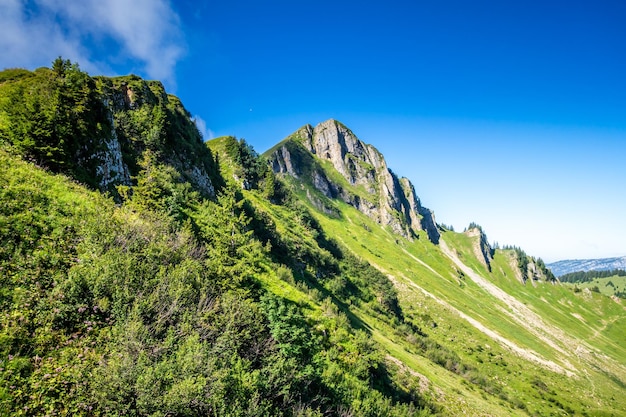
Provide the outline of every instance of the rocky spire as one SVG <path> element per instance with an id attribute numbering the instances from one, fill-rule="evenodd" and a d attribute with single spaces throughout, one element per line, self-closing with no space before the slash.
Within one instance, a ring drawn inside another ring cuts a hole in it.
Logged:
<path id="1" fill-rule="evenodd" d="M 406 237 L 413 237 L 416 231 L 425 230 L 431 241 L 438 244 L 439 236 L 433 213 L 421 205 L 411 182 L 405 178 L 400 179 L 389 169 L 383 156 L 377 149 L 359 140 L 352 131 L 338 121 L 331 119 L 314 126 L 307 125 L 297 131 L 271 152 L 270 159 L 275 172 L 287 174 L 308 182 L 329 198 L 338 198 L 353 206 L 383 226 L 389 226 L 394 232 Z M 316 160 L 328 161 L 332 166 L 346 181 L 347 185 L 330 180 L 326 170 L 319 164 L 314 164 Z M 357 188 L 365 192 L 356 192 Z M 309 155 L 301 155 L 302 151 Z"/>

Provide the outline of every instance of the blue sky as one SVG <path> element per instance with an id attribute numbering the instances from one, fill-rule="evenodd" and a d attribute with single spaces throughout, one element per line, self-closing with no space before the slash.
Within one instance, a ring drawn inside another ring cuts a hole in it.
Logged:
<path id="1" fill-rule="evenodd" d="M 77 3 L 51 0 L 0 0 L 1 68 L 48 66 L 59 54 L 74 61 L 91 74 L 120 75 L 130 73 L 164 81 L 169 91 L 179 95 L 207 138 L 223 135 L 243 137 L 261 153 L 305 123 L 315 124 L 332 117 L 343 122 L 363 140 L 381 149 L 393 171 L 412 180 L 423 204 L 434 210 L 437 220 L 461 230 L 472 221 L 482 225 L 491 241 L 521 246 L 528 253 L 549 260 L 626 256 L 626 170 L 626 3 L 622 1 L 534 1 L 516 2 L 486 1 L 409 1 L 364 2 L 348 1 L 202 1 L 135 0 L 131 6 L 124 0 L 85 0 Z"/>

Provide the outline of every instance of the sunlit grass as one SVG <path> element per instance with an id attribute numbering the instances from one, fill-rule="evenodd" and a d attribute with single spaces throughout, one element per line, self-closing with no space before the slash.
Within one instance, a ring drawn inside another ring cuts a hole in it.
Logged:
<path id="1" fill-rule="evenodd" d="M 536 334 L 524 324 L 524 317 L 513 319 L 507 312 L 510 308 L 505 301 L 491 295 L 460 271 L 454 263 L 430 242 L 424 232 L 411 241 L 395 235 L 345 203 L 337 200 L 325 203 L 333 206 L 340 216 L 328 216 L 312 209 L 328 234 L 395 280 L 405 314 L 435 322 L 437 327 L 428 328 L 428 322 L 422 323 L 427 336 L 458 354 L 462 361 L 473 366 L 501 387 L 500 400 L 490 399 L 491 413 L 502 414 L 494 404 L 511 406 L 523 416 L 526 412 L 544 414 L 555 408 L 593 415 L 611 410 L 626 410 L 626 399 L 618 399 L 623 386 L 617 381 L 626 379 L 626 353 L 623 340 L 617 329 L 626 321 L 624 306 L 598 294 L 586 296 L 562 285 L 543 282 L 521 283 L 515 270 L 512 251 L 497 251 L 491 262 L 491 273 L 474 253 L 475 239 L 461 233 L 445 232 L 442 237 L 463 263 L 508 294 L 514 297 L 530 311 L 538 315 L 548 328 L 553 326 L 591 351 L 590 358 L 578 358 L 576 348 L 550 334 Z M 405 340 L 393 335 L 395 330 L 360 311 L 361 318 L 371 326 L 374 338 L 392 355 L 433 382 L 449 389 L 463 391 L 464 398 L 474 401 L 475 410 L 488 394 L 459 377 L 435 366 Z M 574 372 L 577 376 L 570 378 L 521 357 L 477 329 L 457 315 L 456 310 L 468 315 L 519 347 Z M 308 201 L 308 195 L 320 195 L 305 187 L 296 189 L 303 201 Z M 607 366 L 611 371 L 598 371 L 602 363 L 600 352 L 609 356 Z M 600 387 L 591 397 L 585 395 L 591 386 Z M 552 344 L 548 344 L 540 336 L 545 336 Z M 423 290 L 440 301 L 424 294 Z"/>

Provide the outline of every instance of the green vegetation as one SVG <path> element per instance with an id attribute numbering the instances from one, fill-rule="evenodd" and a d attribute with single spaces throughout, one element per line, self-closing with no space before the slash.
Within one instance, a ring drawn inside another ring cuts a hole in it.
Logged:
<path id="1" fill-rule="evenodd" d="M 275 185 L 270 192 L 288 203 L 275 207 L 298 235 L 273 233 L 271 217 L 265 216 L 233 184 L 223 185 L 216 199 L 208 199 L 171 164 L 159 147 L 168 145 L 143 132 L 137 133 L 144 148 L 135 168 L 134 185 L 120 187 L 121 205 L 64 177 L 51 175 L 13 155 L 32 156 L 13 141 L 6 141 L 0 155 L 3 169 L 0 175 L 2 207 L 0 217 L 2 288 L 0 324 L 1 377 L 0 382 L 0 409 L 3 415 L 305 415 L 350 414 L 361 415 L 413 415 L 434 409 L 411 384 L 397 384 L 379 346 L 369 338 L 359 324 L 348 319 L 343 301 L 359 304 L 391 320 L 401 316 L 393 287 L 384 276 L 331 243 L 304 207 Z M 241 141 L 233 159 L 249 180 L 255 173 L 248 163 L 261 168 L 261 160 Z M 272 293 L 277 278 L 293 282 L 292 297 L 284 297 L 286 281 Z M 250 184 L 266 186 L 268 172 Z M 127 126 L 123 130 L 131 142 L 134 130 Z"/>
<path id="2" fill-rule="evenodd" d="M 484 281 L 476 281 L 427 239 L 420 238 L 409 241 L 380 228 L 370 219 L 347 204 L 337 200 L 327 200 L 321 208 L 317 201 L 321 197 L 310 183 L 285 176 L 284 180 L 298 197 L 307 204 L 324 230 L 360 257 L 390 277 L 398 291 L 398 298 L 404 319 L 402 323 L 387 322 L 359 308 L 350 309 L 372 332 L 372 336 L 391 355 L 413 371 L 425 376 L 433 385 L 452 393 L 442 407 L 442 414 L 545 415 L 562 413 L 576 415 L 597 415 L 626 409 L 626 403 L 615 404 L 613 398 L 619 398 L 625 378 L 623 359 L 626 352 L 620 344 L 623 337 L 615 333 L 615 327 L 626 320 L 621 306 L 577 295 L 565 287 L 557 286 L 542 260 L 527 255 L 519 248 L 507 247 L 491 250 L 493 258 L 486 266 L 479 258 L 476 251 L 486 239 L 484 233 L 469 235 L 443 230 L 442 241 L 464 265 L 482 277 Z M 604 361 L 578 359 L 574 366 L 569 358 L 578 356 L 573 349 L 584 340 L 594 358 L 609 351 L 611 359 Z M 589 380 L 579 378 L 580 372 L 588 372 L 597 387 L 592 399 L 588 396 Z M 506 297 L 519 298 L 518 305 L 512 305 Z M 576 335 L 572 340 L 562 337 L 560 332 Z M 491 331 L 501 338 L 494 341 Z"/>
<path id="3" fill-rule="evenodd" d="M 564 284 L 571 288 L 578 293 L 585 289 L 588 289 L 596 293 L 600 293 L 607 296 L 614 296 L 622 299 L 626 299 L 626 276 L 620 275 L 614 275 L 609 277 L 595 278 L 579 282 L 569 283 Z"/>
<path id="4" fill-rule="evenodd" d="M 252 147 L 248 145 L 244 139 L 238 140 L 233 137 L 228 137 L 224 139 L 224 149 L 228 157 L 233 161 L 234 175 L 241 180 L 245 189 L 257 188 L 260 181 L 269 178 L 273 178 L 273 173 L 264 159 L 257 154 Z"/>
<path id="5" fill-rule="evenodd" d="M 325 197 L 307 181 L 276 175 L 246 141 L 227 136 L 204 144 L 179 99 L 166 93 L 160 83 L 135 77 L 89 77 L 74 64 L 58 59 L 51 68 L 34 71 L 11 69 L 0 73 L 0 331 L 0 415 L 171 416 L 235 416 L 626 415 L 626 332 L 626 315 L 622 301 L 554 282 L 542 262 L 513 247 L 493 250 L 488 264 L 475 251 L 487 242 L 484 234 L 458 233 L 442 226 L 439 246 L 430 242 L 424 231 L 409 240 L 392 233 L 341 200 Z M 356 196 L 366 193 L 364 186 L 351 187 L 330 165 L 316 159 L 295 140 L 281 143 L 291 147 L 294 166 L 303 178 L 317 170 Z M 129 181 L 100 186 L 101 154 L 115 135 L 130 175 Z M 624 289 L 623 276 L 588 282 L 600 291 Z M 200 177 L 210 179 L 211 193 Z"/>
<path id="6" fill-rule="evenodd" d="M 22 70 L 6 70 L 0 74 L 0 142 L 6 145 L 11 152 L 54 172 L 66 174 L 93 188 L 101 187 L 102 171 L 113 133 L 121 148 L 123 160 L 132 177 L 142 168 L 138 165 L 144 151 L 148 150 L 158 155 L 163 161 L 180 172 L 184 179 L 193 183 L 198 181 L 191 173 L 195 169 L 205 174 L 215 186 L 221 185 L 217 167 L 189 114 L 175 96 L 166 94 L 160 82 L 145 81 L 135 76 L 110 78 L 90 76 L 68 61 L 58 58 L 50 68 L 41 68 L 33 72 Z M 103 189 L 117 196 L 115 185 L 125 184 L 121 176 L 115 183 L 104 185 Z"/>
<path id="7" fill-rule="evenodd" d="M 16 70 L 5 71 L 0 78 L 4 81 L 0 86 L 1 95 L 0 102 L 0 140 L 11 145 L 13 149 L 26 158 L 55 171 L 69 173 L 92 186 L 96 186 L 95 171 L 93 166 L 76 162 L 90 159 L 91 155 L 99 150 L 99 142 L 109 135 L 112 127 L 106 117 L 105 107 L 97 95 L 95 81 L 79 69 L 78 66 L 60 58 L 54 61 L 52 69 L 42 68 L 33 73 Z"/>
<path id="8" fill-rule="evenodd" d="M 515 246 L 505 245 L 502 250 L 515 252 L 516 256 L 516 259 L 524 281 L 531 279 L 532 280 L 544 279 L 544 280 L 553 282 L 557 280 L 553 273 L 546 267 L 545 263 L 542 259 L 529 256 L 520 248 Z"/>
<path id="9" fill-rule="evenodd" d="M 188 415 L 319 415 L 344 409 L 360 415 L 405 415 L 425 406 L 417 393 L 394 383 L 379 347 L 352 325 L 322 286 L 317 289 L 325 295 L 309 314 L 310 298 L 305 296 L 295 303 L 264 289 L 279 270 L 286 280 L 296 274 L 272 261 L 271 250 L 256 239 L 243 206 L 245 202 L 232 188 L 225 189 L 216 202 L 201 199 L 192 191 L 170 200 L 181 185 L 168 169 L 156 175 L 157 166 L 142 170 L 134 194 L 121 207 L 62 178 L 51 176 L 2 152 L 2 201 L 12 202 L 2 206 L 1 220 L 3 285 L 0 347 L 3 356 L 0 404 L 4 414 L 25 415 L 57 413 L 76 415 L 148 415 L 171 412 Z M 351 260 L 335 265 L 348 273 L 358 300 L 376 305 L 381 314 L 396 315 L 397 301 L 386 291 L 385 282 L 358 289 L 369 266 Z M 312 294 L 317 280 L 306 270 L 304 274 L 312 288 L 302 287 Z M 340 279 L 338 273 L 327 276 L 330 288 Z M 311 261 L 324 265 L 325 261 L 306 250 Z"/>
<path id="10" fill-rule="evenodd" d="M 597 293 L 601 293 L 605 295 L 618 297 L 626 300 L 626 271 L 618 269 L 613 270 L 597 271 L 582 271 L 566 274 L 558 278 L 562 282 L 572 284 L 574 290 L 578 292 L 586 288 Z"/>
<path id="11" fill-rule="evenodd" d="M 613 269 L 615 270 L 597 271 L 583 271 L 575 272 L 563 275 L 558 279 L 562 282 L 576 283 L 579 282 L 586 282 L 591 281 L 596 278 L 604 278 L 617 276 L 622 277 L 626 276 L 626 271 L 619 269 Z"/>

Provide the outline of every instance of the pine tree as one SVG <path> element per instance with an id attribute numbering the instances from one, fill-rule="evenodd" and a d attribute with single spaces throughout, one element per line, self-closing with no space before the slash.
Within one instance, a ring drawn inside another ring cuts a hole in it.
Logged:
<path id="1" fill-rule="evenodd" d="M 219 285 L 226 288 L 232 288 L 253 277 L 260 269 L 261 253 L 264 249 L 260 242 L 253 237 L 253 231 L 249 226 L 251 219 L 247 217 L 243 208 L 244 200 L 239 200 L 234 189 L 226 187 L 219 196 L 217 203 L 205 200 L 193 215 L 196 226 L 199 230 L 200 235 L 206 243 L 206 248 L 209 254 L 207 267 L 218 277 Z"/>

